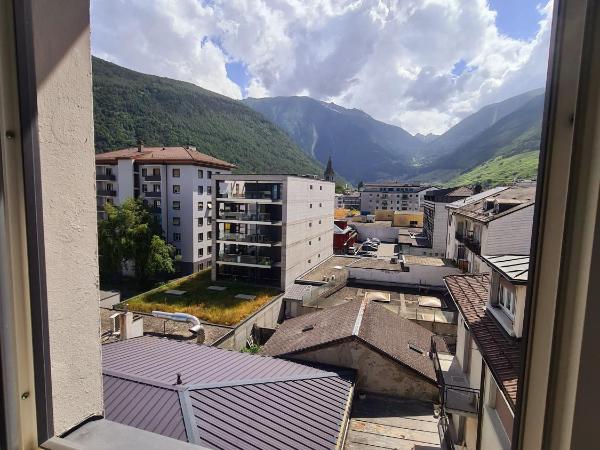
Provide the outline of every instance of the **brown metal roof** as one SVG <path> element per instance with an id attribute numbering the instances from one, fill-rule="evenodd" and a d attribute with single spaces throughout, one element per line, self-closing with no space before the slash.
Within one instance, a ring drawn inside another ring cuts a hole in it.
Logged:
<path id="1" fill-rule="evenodd" d="M 351 400 L 353 375 L 348 372 L 331 371 L 312 366 L 279 359 L 230 351 L 162 338 L 147 336 L 103 345 L 104 398 L 106 418 L 114 421 L 206 447 L 218 449 L 276 449 L 293 448 L 334 449 L 339 442 L 345 413 Z M 181 384 L 177 384 L 177 373 L 181 378 Z"/>
<path id="2" fill-rule="evenodd" d="M 96 154 L 96 164 L 116 164 L 119 159 L 132 159 L 139 163 L 152 164 L 179 164 L 184 165 L 189 164 L 205 166 L 228 170 L 237 166 L 230 163 L 199 152 L 193 147 L 143 147 L 141 152 L 135 147 Z"/>
<path id="3" fill-rule="evenodd" d="M 499 385 L 509 399 L 513 410 L 516 404 L 517 387 L 520 370 L 520 342 L 508 336 L 494 318 L 487 312 L 485 307 L 487 302 L 490 278 L 487 274 L 479 275 L 468 274 L 449 276 L 445 277 L 446 284 L 451 295 L 468 325 L 483 357 Z"/>
<path id="4" fill-rule="evenodd" d="M 530 206 L 534 205 L 535 201 L 536 186 L 512 186 L 507 189 L 501 190 L 486 196 L 482 196 L 476 201 L 472 201 L 455 209 L 458 214 L 486 223 Z M 513 204 L 515 205 L 504 211 L 496 213 L 491 210 L 484 210 L 484 206 L 487 200 L 493 200 L 501 204 Z"/>
<path id="5" fill-rule="evenodd" d="M 432 381 L 436 379 L 431 360 L 427 356 L 433 333 L 418 325 L 393 313 L 379 303 L 363 299 L 356 299 L 346 303 L 285 321 L 263 347 L 262 352 L 267 355 L 284 357 L 328 346 L 345 340 L 358 339 L 380 353 L 408 367 Z M 409 345 L 423 350 L 424 354 L 411 349 Z"/>

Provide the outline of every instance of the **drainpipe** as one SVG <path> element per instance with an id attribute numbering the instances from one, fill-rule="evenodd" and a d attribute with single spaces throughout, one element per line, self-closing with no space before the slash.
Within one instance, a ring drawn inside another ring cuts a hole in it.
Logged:
<path id="1" fill-rule="evenodd" d="M 152 316 L 159 318 L 172 320 L 180 322 L 187 322 L 192 324 L 189 330 L 196 335 L 197 341 L 198 344 L 202 344 L 205 339 L 205 331 L 203 326 L 198 318 L 190 314 L 184 313 L 172 313 L 160 311 L 152 311 Z"/>
<path id="2" fill-rule="evenodd" d="M 477 427 L 476 446 L 476 450 L 481 450 L 481 443 L 482 421 L 483 403 L 484 401 L 482 391 L 485 396 L 485 391 L 484 387 L 485 383 L 485 368 L 486 366 L 484 361 L 482 364 L 480 384 L 479 391 L 479 396 L 478 419 Z"/>

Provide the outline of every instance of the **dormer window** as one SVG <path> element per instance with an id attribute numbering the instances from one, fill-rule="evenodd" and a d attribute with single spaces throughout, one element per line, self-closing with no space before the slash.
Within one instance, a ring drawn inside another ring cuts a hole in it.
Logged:
<path id="1" fill-rule="evenodd" d="M 500 284 L 498 288 L 498 298 L 497 296 L 498 305 L 511 319 L 514 318 L 516 298 L 515 293 L 512 289 L 502 284 Z"/>

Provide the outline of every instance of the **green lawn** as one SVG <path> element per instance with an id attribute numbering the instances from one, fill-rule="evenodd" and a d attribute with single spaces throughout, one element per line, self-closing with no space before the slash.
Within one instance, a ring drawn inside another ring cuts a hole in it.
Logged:
<path id="1" fill-rule="evenodd" d="M 209 269 L 186 277 L 173 280 L 158 288 L 140 294 L 126 301 L 130 311 L 150 312 L 154 310 L 159 310 L 169 312 L 182 312 L 194 315 L 202 320 L 217 324 L 230 325 L 235 325 L 258 309 L 279 292 L 274 289 L 265 288 L 232 281 L 225 281 L 211 282 Z M 164 294 L 171 289 L 186 291 L 185 295 L 179 296 Z M 246 300 L 235 298 L 236 294 L 256 295 L 255 300 Z M 228 287 L 223 291 L 213 291 L 206 288 L 212 285 Z"/>

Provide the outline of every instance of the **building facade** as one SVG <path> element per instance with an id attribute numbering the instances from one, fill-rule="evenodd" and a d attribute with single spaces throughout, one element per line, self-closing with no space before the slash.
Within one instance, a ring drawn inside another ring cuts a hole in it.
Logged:
<path id="1" fill-rule="evenodd" d="M 528 254 L 530 249 L 535 197 L 535 186 L 528 185 L 524 186 L 517 185 L 509 187 L 501 187 L 446 205 L 449 215 L 449 222 L 447 240 L 446 257 L 454 260 L 461 269 L 474 273 L 485 272 L 489 271 L 488 266 L 483 262 L 482 255 L 516 254 Z"/>
<path id="2" fill-rule="evenodd" d="M 517 255 L 502 255 L 484 258 L 491 273 L 458 275 L 446 277 L 447 288 L 459 312 L 459 316 L 454 355 L 437 347 L 437 340 L 432 341 L 432 355 L 440 389 L 441 412 L 439 429 L 446 448 L 460 448 L 469 450 L 493 448 L 507 450 L 511 448 L 518 382 L 520 371 L 520 340 L 522 336 L 529 262 L 529 256 Z"/>
<path id="3" fill-rule="evenodd" d="M 212 276 L 215 281 L 222 278 L 237 278 L 263 284 L 274 285 L 282 289 L 293 283 L 296 278 L 333 254 L 333 239 L 334 183 L 313 178 L 287 175 L 220 175 L 213 178 L 213 190 L 216 194 L 216 206 L 213 211 L 213 234 L 216 238 L 214 250 Z"/>
<path id="4" fill-rule="evenodd" d="M 151 210 L 162 226 L 165 239 L 175 247 L 179 267 L 182 273 L 192 273 L 208 267 L 212 264 L 212 176 L 222 173 L 229 173 L 234 165 L 203 154 L 190 147 L 158 147 L 148 148 L 140 144 L 137 148 L 119 150 L 96 155 L 96 183 L 98 220 L 105 218 L 104 203 L 120 204 L 130 198 L 141 199 Z"/>
<path id="5" fill-rule="evenodd" d="M 417 211 L 421 211 L 423 204 L 425 194 L 434 188 L 427 186 L 415 184 L 408 184 L 396 182 L 386 182 L 382 183 L 365 183 L 360 193 L 360 210 L 366 212 L 373 213 L 378 210 Z"/>
<path id="6" fill-rule="evenodd" d="M 474 193 L 470 188 L 463 187 L 451 188 L 428 191 L 424 197 L 423 210 L 424 214 L 423 221 L 423 234 L 427 240 L 429 249 L 427 250 L 431 255 L 440 256 L 445 255 L 447 244 L 448 212 L 445 206 L 450 203 L 469 197 Z"/>
<path id="7" fill-rule="evenodd" d="M 360 192 L 351 192 L 349 193 L 339 194 L 335 194 L 335 208 L 341 208 L 353 210 L 360 210 Z"/>

